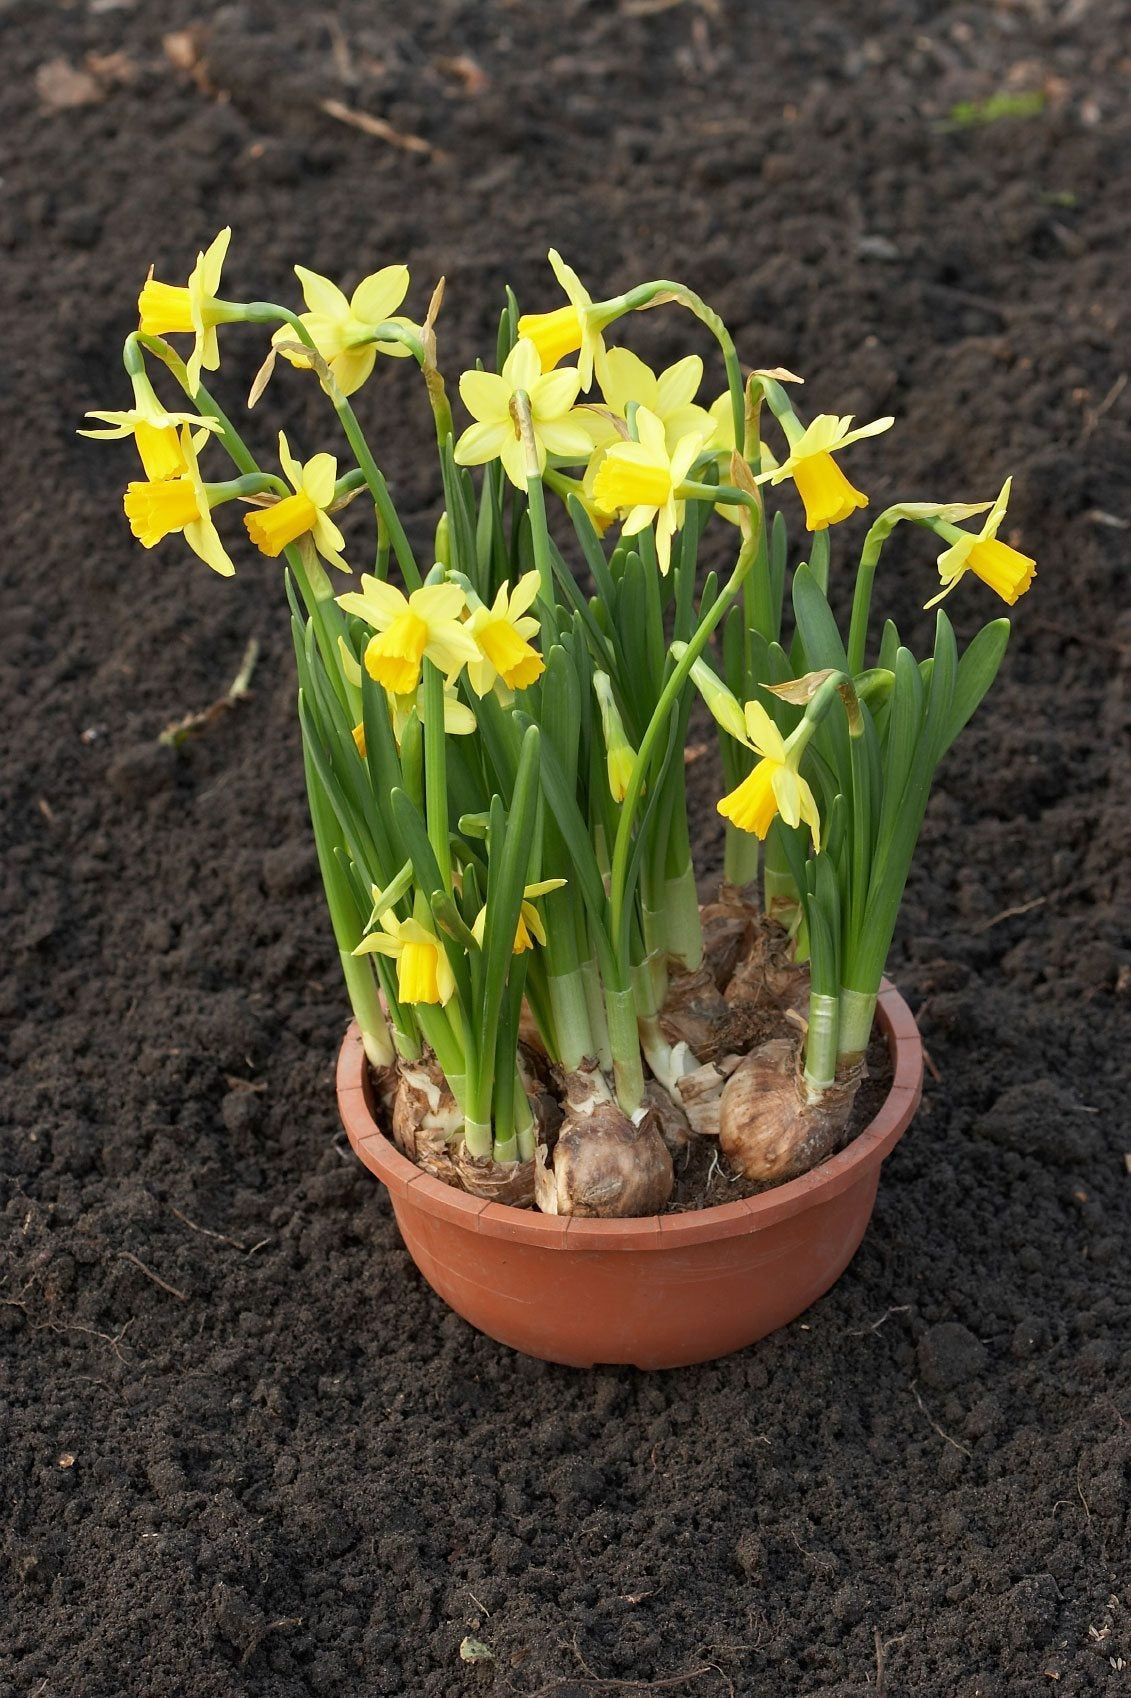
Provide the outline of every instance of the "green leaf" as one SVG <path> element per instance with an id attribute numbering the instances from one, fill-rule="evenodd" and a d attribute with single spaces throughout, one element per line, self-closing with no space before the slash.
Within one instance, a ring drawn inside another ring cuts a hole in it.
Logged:
<path id="1" fill-rule="evenodd" d="M 945 753 L 971 718 L 995 679 L 1008 644 L 1011 632 L 1010 621 L 1004 617 L 986 625 L 969 644 L 959 663 L 948 724 L 941 752 Z"/>
<path id="2" fill-rule="evenodd" d="M 801 564 L 794 574 L 792 596 L 796 624 L 805 652 L 806 670 L 819 670 L 827 667 L 847 671 L 847 654 L 834 618 L 824 593 L 810 567 Z"/>

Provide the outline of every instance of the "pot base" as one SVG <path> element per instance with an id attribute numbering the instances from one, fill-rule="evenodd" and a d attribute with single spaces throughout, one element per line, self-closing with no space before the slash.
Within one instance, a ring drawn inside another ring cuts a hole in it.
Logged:
<path id="1" fill-rule="evenodd" d="M 798 1316 L 835 1283 L 860 1245 L 873 1209 L 882 1161 L 909 1125 L 921 1097 L 923 1053 L 914 1017 L 899 993 L 885 980 L 876 1015 L 892 1056 L 893 1084 L 876 1117 L 846 1148 L 806 1174 L 756 1197 L 683 1213 L 615 1220 L 552 1216 L 486 1201 L 443 1185 L 406 1160 L 379 1128 L 364 1051 L 355 1025 L 346 1034 L 338 1060 L 337 1090 L 342 1122 L 358 1157 L 387 1185 L 403 1240 L 417 1268 L 440 1297 L 481 1332 L 525 1354 L 568 1366 L 629 1365 L 654 1371 L 708 1361 L 746 1347 Z"/>

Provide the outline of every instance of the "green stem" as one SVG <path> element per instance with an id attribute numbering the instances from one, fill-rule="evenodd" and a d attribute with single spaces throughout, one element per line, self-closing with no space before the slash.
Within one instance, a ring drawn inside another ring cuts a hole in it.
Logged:
<path id="1" fill-rule="evenodd" d="M 842 1065 L 855 1065 L 865 1057 L 870 1039 L 877 997 L 877 993 L 867 993 L 841 988 L 839 1002 L 839 1058 Z"/>
<path id="2" fill-rule="evenodd" d="M 451 848 L 449 830 L 448 790 L 446 765 L 447 743 L 444 719 L 444 682 L 442 672 L 426 657 L 423 663 L 424 685 L 424 704 L 423 729 L 425 776 L 425 813 L 428 836 L 447 891 L 452 891 Z"/>
<path id="3" fill-rule="evenodd" d="M 815 1093 L 824 1092 L 834 1083 L 836 1075 L 838 1048 L 839 1004 L 837 997 L 811 992 L 809 1000 L 809 1021 L 806 1039 L 804 1077 L 806 1085 Z"/>
<path id="4" fill-rule="evenodd" d="M 879 558 L 891 528 L 882 515 L 866 535 L 856 576 L 847 649 L 848 670 L 853 676 L 863 670 L 865 660 L 872 591 Z"/>
<path id="5" fill-rule="evenodd" d="M 631 850 L 632 830 L 652 755 L 695 662 L 740 590 L 754 558 L 748 543 L 744 543 L 731 578 L 690 640 L 666 683 L 641 741 L 621 809 L 613 855 L 610 892 L 612 941 L 626 978 L 628 971 L 626 886 Z"/>
<path id="6" fill-rule="evenodd" d="M 635 997 L 631 988 L 607 989 L 605 1000 L 616 1097 L 621 1110 L 631 1117 L 640 1107 L 643 1099 L 644 1079 Z"/>
<path id="7" fill-rule="evenodd" d="M 725 829 L 724 852 L 724 880 L 740 890 L 757 879 L 759 864 L 759 840 L 753 834 L 741 831 L 728 821 Z"/>

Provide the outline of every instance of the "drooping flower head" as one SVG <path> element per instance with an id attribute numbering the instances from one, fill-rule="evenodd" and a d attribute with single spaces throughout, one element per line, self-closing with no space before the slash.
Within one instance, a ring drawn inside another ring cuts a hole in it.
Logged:
<path id="1" fill-rule="evenodd" d="M 468 666 L 468 679 L 477 695 L 482 698 L 499 680 L 507 690 L 522 690 L 532 685 L 545 670 L 544 661 L 528 640 L 539 631 L 538 620 L 526 612 L 538 595 L 539 573 L 531 570 L 513 588 L 505 584 L 500 587 L 490 608 L 481 605 L 474 608 L 466 621 L 466 628 L 478 645 L 479 655 Z"/>
<path id="2" fill-rule="evenodd" d="M 354 950 L 354 955 L 380 953 L 396 961 L 398 995 L 403 1003 L 445 1005 L 456 989 L 454 975 L 446 953 L 438 938 L 414 918 L 399 920 L 390 910 L 381 916 L 380 929 L 366 935 Z"/>
<path id="3" fill-rule="evenodd" d="M 804 503 L 807 528 L 812 532 L 823 530 L 849 517 L 854 511 L 867 505 L 868 497 L 852 486 L 832 456 L 857 440 L 881 434 L 892 426 L 894 418 L 887 417 L 851 430 L 852 416 L 817 415 L 806 429 L 789 442 L 789 455 L 780 465 L 760 473 L 756 481 L 776 485 L 791 477 Z"/>
<path id="4" fill-rule="evenodd" d="M 997 539 L 997 533 L 1005 516 L 1012 480 L 1007 478 L 979 533 L 975 535 L 952 527 L 939 527 L 950 540 L 950 545 L 938 558 L 937 563 L 944 589 L 925 605 L 932 607 L 949 595 L 967 571 L 972 571 L 1011 607 L 1029 589 L 1036 574 L 1035 561 Z"/>
<path id="5" fill-rule="evenodd" d="M 537 349 L 542 371 L 549 372 L 568 354 L 577 352 L 580 388 L 587 392 L 592 385 L 594 374 L 602 375 L 606 354 L 601 328 L 594 315 L 592 298 L 572 268 L 567 265 L 555 248 L 548 253 L 549 262 L 567 297 L 568 304 L 550 312 L 520 315 L 518 326 L 519 337 L 531 340 Z"/>
<path id="6" fill-rule="evenodd" d="M 80 429 L 76 434 L 100 440 L 119 440 L 132 435 L 148 481 L 157 481 L 184 474 L 188 469 L 181 447 L 180 430 L 186 426 L 205 432 L 220 430 L 219 422 L 213 417 L 166 410 L 157 396 L 143 367 L 139 365 L 130 374 L 134 395 L 134 407 L 123 411 L 90 410 L 85 417 L 101 421 L 103 428 Z"/>
<path id="7" fill-rule="evenodd" d="M 788 826 L 795 827 L 803 820 L 809 826 L 815 850 L 820 848 L 820 816 L 812 790 L 796 769 L 803 745 L 790 749 L 773 721 L 759 702 L 746 703 L 744 715 L 749 746 L 761 757 L 746 778 L 730 793 L 717 803 L 717 812 L 740 829 L 765 839 L 775 818 L 779 815 Z"/>
<path id="8" fill-rule="evenodd" d="M 231 238 L 231 228 L 225 227 L 203 253 L 199 253 L 187 286 L 168 285 L 154 280 L 151 273 L 139 294 L 140 333 L 158 336 L 183 333 L 194 335 L 194 347 L 186 364 L 190 389 L 195 391 L 200 382 L 201 370 L 216 370 L 220 362 L 216 325 L 225 319 L 218 307 L 218 292 L 223 264 Z"/>
<path id="9" fill-rule="evenodd" d="M 342 570 L 350 570 L 341 553 L 344 543 L 342 534 L 329 515 L 337 480 L 337 461 L 327 453 L 316 454 L 304 466 L 291 455 L 285 434 L 279 433 L 279 459 L 295 493 L 247 514 L 244 522 L 253 543 L 267 556 L 275 558 L 291 543 L 309 534 L 318 553 L 330 563 Z"/>
<path id="10" fill-rule="evenodd" d="M 552 878 L 527 885 L 524 890 L 512 952 L 516 956 L 534 948 L 535 943 L 545 946 L 547 938 L 544 923 L 534 903 L 538 897 L 565 886 L 567 880 L 560 878 Z M 470 930 L 482 949 L 485 939 L 487 909 L 484 905 Z"/>
<path id="11" fill-rule="evenodd" d="M 129 483 L 122 504 L 133 534 L 147 550 L 168 535 L 181 531 L 190 548 L 221 576 L 232 576 L 235 569 L 224 548 L 211 517 L 211 497 L 200 476 L 191 430 L 186 425 L 181 432 L 180 449 L 187 470 L 177 477 Z"/>
<path id="12" fill-rule="evenodd" d="M 539 473 L 544 471 L 549 453 L 573 460 L 585 460 L 592 448 L 592 435 L 580 412 L 573 408 L 579 389 L 578 372 L 571 368 L 543 373 L 535 346 L 529 339 L 521 338 L 509 353 L 499 374 L 477 371 L 464 372 L 459 381 L 460 396 L 475 422 L 462 433 L 455 448 L 455 460 L 460 465 L 477 465 L 499 458 L 511 482 L 524 491 L 527 486 L 527 462 L 519 426 L 513 403 L 520 390 L 528 396 Z"/>
<path id="13" fill-rule="evenodd" d="M 656 550 L 662 574 L 669 571 L 672 538 L 683 522 L 686 503 L 676 495 L 702 448 L 704 437 L 696 430 L 681 438 L 669 454 L 663 421 L 645 407 L 638 407 L 635 418 L 638 441 L 615 441 L 607 450 L 595 477 L 593 493 L 597 504 L 607 512 L 624 514 L 622 533 L 631 536 L 656 523 Z"/>
<path id="14" fill-rule="evenodd" d="M 376 327 L 392 322 L 414 330 L 418 328 L 411 320 L 396 314 L 408 291 L 410 278 L 407 266 L 394 263 L 364 278 L 348 299 L 332 281 L 298 264 L 294 269 L 302 287 L 307 312 L 299 316 L 319 355 L 326 361 L 342 393 L 347 396 L 358 390 L 371 374 L 378 352 L 389 357 L 406 357 L 412 350 L 397 340 L 374 341 Z M 273 334 L 272 342 L 292 365 L 308 370 L 311 362 L 294 349 L 295 331 L 286 323 Z"/>
<path id="15" fill-rule="evenodd" d="M 481 651 L 460 618 L 466 605 L 463 591 L 455 584 L 424 585 L 407 597 L 397 587 L 364 573 L 361 592 L 351 591 L 337 598 L 339 605 L 363 619 L 376 633 L 368 642 L 363 661 L 371 677 L 396 696 L 413 696 L 420 685 L 423 659 L 427 656 L 451 681 L 465 665 L 478 659 Z"/>

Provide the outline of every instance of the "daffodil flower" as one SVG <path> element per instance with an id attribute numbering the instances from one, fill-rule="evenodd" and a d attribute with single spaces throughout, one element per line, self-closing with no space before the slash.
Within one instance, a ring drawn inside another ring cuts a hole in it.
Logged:
<path id="1" fill-rule="evenodd" d="M 714 421 L 707 409 L 695 404 L 694 399 L 702 383 L 703 361 L 698 355 L 688 355 L 658 374 L 633 352 L 623 346 L 608 350 L 600 385 L 611 418 L 598 407 L 593 409 L 595 446 L 602 447 L 625 438 L 626 429 L 617 429 L 617 421 L 626 421 L 631 403 L 643 406 L 663 422 L 667 447 L 671 451 L 686 435 L 696 432 L 707 442 L 714 430 Z"/>
<path id="2" fill-rule="evenodd" d="M 279 459 L 295 493 L 245 515 L 244 522 L 253 543 L 267 556 L 275 558 L 291 543 L 308 534 L 319 554 L 331 564 L 347 572 L 349 568 L 340 551 L 344 545 L 343 535 L 329 516 L 329 508 L 334 498 L 337 478 L 337 460 L 328 453 L 318 453 L 303 465 L 291 455 L 285 434 L 279 433 Z"/>
<path id="3" fill-rule="evenodd" d="M 587 458 L 593 448 L 591 430 L 574 407 L 580 384 L 578 372 L 571 368 L 543 373 L 535 344 L 522 337 L 507 356 L 500 374 L 477 371 L 464 372 L 459 381 L 460 396 L 475 422 L 462 433 L 454 452 L 458 465 L 477 465 L 499 458 L 511 482 L 524 491 L 527 486 L 526 456 L 513 405 L 515 397 L 522 390 L 528 397 L 539 472 L 544 471 L 549 453 L 575 461 Z"/>
<path id="4" fill-rule="evenodd" d="M 444 729 L 448 735 L 469 735 L 476 730 L 477 724 L 474 713 L 458 696 L 455 685 L 445 682 L 443 689 Z M 414 695 L 398 696 L 390 692 L 386 694 L 395 741 L 399 748 L 404 727 L 413 709 L 423 725 L 426 714 L 426 692 L 421 686 Z M 361 668 L 343 636 L 339 635 L 338 648 L 343 675 L 355 689 L 360 689 L 362 682 Z M 364 723 L 360 721 L 351 729 L 354 741 L 361 759 L 366 758 L 367 750 Z"/>
<path id="5" fill-rule="evenodd" d="M 780 465 L 760 473 L 756 481 L 777 484 L 792 477 L 804 504 L 807 528 L 813 533 L 848 518 L 856 509 L 867 506 L 868 497 L 852 486 L 833 458 L 834 454 L 856 441 L 882 433 L 892 426 L 894 418 L 886 417 L 851 430 L 852 416 L 817 415 L 806 428 L 790 440 L 788 456 Z"/>
<path id="6" fill-rule="evenodd" d="M 463 590 L 451 583 L 426 585 L 406 597 L 397 587 L 364 573 L 361 592 L 349 592 L 336 598 L 345 611 L 358 615 L 376 631 L 365 649 L 364 664 L 371 677 L 396 696 L 414 695 L 421 681 L 422 662 L 426 656 L 452 681 L 465 665 L 480 658 L 479 647 L 460 619 L 466 605 Z"/>
<path id="7" fill-rule="evenodd" d="M 606 354 L 601 328 L 594 315 L 592 298 L 576 274 L 553 248 L 548 255 L 549 262 L 567 297 L 568 305 L 545 313 L 521 315 L 518 324 L 519 337 L 531 340 L 537 349 L 542 371 L 549 372 L 568 354 L 577 352 L 580 388 L 588 393 L 595 374 L 602 376 Z"/>
<path id="8" fill-rule="evenodd" d="M 546 931 L 541 917 L 534 905 L 534 900 L 545 894 L 564 887 L 567 881 L 561 878 L 552 878 L 527 885 L 524 890 L 512 953 L 518 955 L 533 948 L 535 943 L 546 946 Z M 487 909 L 484 905 L 477 916 L 471 930 L 481 949 L 484 945 L 487 914 Z"/>
<path id="9" fill-rule="evenodd" d="M 408 318 L 395 316 L 408 291 L 410 278 L 407 266 L 394 263 L 364 278 L 348 299 L 332 281 L 300 265 L 294 266 L 308 311 L 299 317 L 318 354 L 326 361 L 341 392 L 347 396 L 358 390 L 371 374 L 378 353 L 397 358 L 408 356 L 412 350 L 399 340 L 374 341 L 374 332 L 379 325 L 392 322 L 414 331 L 419 328 Z M 295 366 L 308 370 L 311 362 L 293 348 L 295 334 L 292 327 L 284 324 L 272 335 L 273 346 L 280 347 L 284 357 Z"/>
<path id="10" fill-rule="evenodd" d="M 967 571 L 972 571 L 1011 607 L 1029 589 L 1036 574 L 1035 561 L 997 539 L 997 532 L 1005 516 L 1012 480 L 1007 478 L 979 533 L 975 535 L 944 523 L 937 525 L 939 534 L 950 540 L 950 545 L 938 558 L 937 565 L 945 588 L 925 606 L 932 607 L 949 595 Z"/>
<path id="11" fill-rule="evenodd" d="M 736 789 L 718 802 L 716 811 L 740 829 L 765 839 L 776 816 L 780 815 L 786 825 L 795 828 L 802 820 L 809 826 L 815 851 L 820 848 L 820 816 L 812 790 L 796 769 L 805 743 L 789 746 L 764 708 L 757 701 L 747 703 L 744 714 L 748 745 L 761 757 L 750 773 Z"/>
<path id="12" fill-rule="evenodd" d="M 414 919 L 398 920 L 390 910 L 381 916 L 380 929 L 366 935 L 352 952 L 356 956 L 378 952 L 396 961 L 398 993 L 401 1001 L 407 1004 L 446 1005 L 456 989 L 454 975 L 445 951 L 436 936 Z"/>
<path id="13" fill-rule="evenodd" d="M 625 514 L 622 529 L 624 535 L 635 535 L 654 522 L 656 526 L 656 549 L 661 572 L 666 575 L 670 567 L 671 541 L 684 520 L 685 502 L 676 495 L 703 446 L 703 435 L 696 431 L 682 437 L 669 454 L 663 421 L 645 407 L 638 407 L 635 418 L 638 440 L 613 443 L 608 449 L 594 479 L 594 497 L 599 506 L 609 512 Z"/>
<path id="14" fill-rule="evenodd" d="M 202 368 L 211 371 L 219 366 L 219 352 L 216 326 L 230 317 L 216 296 L 232 230 L 226 226 L 203 253 L 199 253 L 186 287 L 164 284 L 153 279 L 152 270 L 138 298 L 141 333 L 157 336 L 184 333 L 194 335 L 194 348 L 186 364 L 190 391 L 199 387 Z"/>
<path id="15" fill-rule="evenodd" d="M 509 690 L 522 690 L 532 685 L 545 670 L 544 661 L 528 640 L 540 630 L 538 620 L 527 614 L 539 591 L 539 574 L 536 570 L 525 574 L 512 589 L 505 584 L 500 587 L 490 608 L 481 604 L 473 609 L 464 627 L 473 637 L 479 649 L 478 658 L 468 663 L 468 680 L 480 699 L 499 681 Z"/>
<path id="16" fill-rule="evenodd" d="M 191 432 L 187 426 L 181 431 L 180 450 L 187 468 L 183 474 L 158 480 L 130 482 L 125 493 L 123 505 L 132 533 L 146 549 L 152 548 L 167 535 L 182 532 L 190 548 L 221 576 L 232 576 L 235 569 L 224 549 L 211 517 L 210 493 L 201 479 Z"/>
<path id="17" fill-rule="evenodd" d="M 85 417 L 101 421 L 103 428 L 78 430 L 78 435 L 103 440 L 118 440 L 133 436 L 147 480 L 156 481 L 184 474 L 188 468 L 181 449 L 179 430 L 185 425 L 207 432 L 221 429 L 218 420 L 213 417 L 166 410 L 158 398 L 143 367 L 130 371 L 135 406 L 123 411 L 89 410 Z"/>

